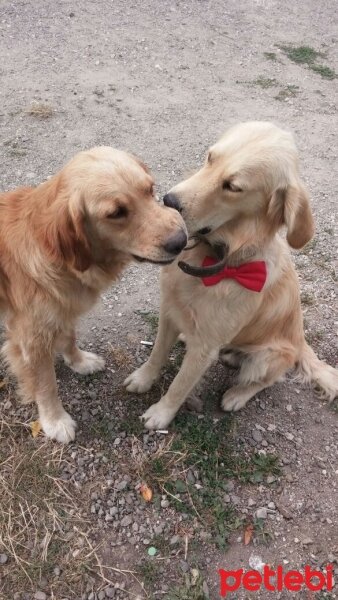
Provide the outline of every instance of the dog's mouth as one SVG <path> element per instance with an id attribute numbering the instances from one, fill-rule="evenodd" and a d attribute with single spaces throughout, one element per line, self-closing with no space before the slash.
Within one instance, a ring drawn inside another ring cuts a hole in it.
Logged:
<path id="1" fill-rule="evenodd" d="M 132 254 L 133 258 L 138 262 L 145 262 L 158 265 L 168 265 L 174 262 L 175 258 L 163 260 L 154 260 L 146 257 L 142 257 L 137 255 Z"/>

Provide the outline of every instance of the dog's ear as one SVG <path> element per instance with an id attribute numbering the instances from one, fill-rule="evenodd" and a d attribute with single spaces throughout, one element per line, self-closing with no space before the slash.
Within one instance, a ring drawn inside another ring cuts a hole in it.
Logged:
<path id="1" fill-rule="evenodd" d="M 40 235 L 43 239 L 43 243 L 52 259 L 59 263 L 65 263 L 77 270 L 82 272 L 88 269 L 92 262 L 91 250 L 86 231 L 86 216 L 81 202 L 80 193 L 76 193 L 73 197 L 69 198 L 67 191 L 62 187 L 62 182 L 56 179 L 48 183 L 50 184 L 45 191 L 47 210 L 44 216 L 43 227 Z"/>
<path id="2" fill-rule="evenodd" d="M 82 272 L 88 269 L 92 263 L 90 247 L 85 228 L 85 215 L 78 206 L 74 211 L 70 211 L 69 207 L 60 218 L 57 233 L 57 240 L 60 252 L 65 262 L 77 270 Z"/>
<path id="3" fill-rule="evenodd" d="M 306 245 L 314 235 L 314 222 L 310 206 L 309 197 L 304 187 L 300 181 L 295 185 L 290 185 L 285 188 L 279 188 L 273 194 L 270 200 L 268 208 L 268 217 L 276 229 L 286 224 L 287 232 L 287 240 L 290 246 L 295 249 L 299 249 Z"/>

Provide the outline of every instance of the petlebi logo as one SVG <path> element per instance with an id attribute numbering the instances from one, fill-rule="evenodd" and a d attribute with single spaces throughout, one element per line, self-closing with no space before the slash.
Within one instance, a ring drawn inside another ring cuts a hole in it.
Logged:
<path id="1" fill-rule="evenodd" d="M 241 569 L 229 571 L 222 569 L 219 570 L 220 582 L 220 594 L 221 598 L 226 598 L 227 594 L 238 590 L 242 588 L 250 592 L 256 592 L 262 589 L 273 592 L 279 592 L 286 590 L 293 592 L 298 592 L 303 589 L 307 589 L 311 592 L 326 591 L 332 591 L 334 585 L 332 564 L 327 565 L 323 571 L 315 570 L 307 565 L 301 570 L 293 570 L 285 571 L 281 565 L 273 569 L 269 565 L 265 564 L 261 570 L 251 570 L 245 571 Z"/>

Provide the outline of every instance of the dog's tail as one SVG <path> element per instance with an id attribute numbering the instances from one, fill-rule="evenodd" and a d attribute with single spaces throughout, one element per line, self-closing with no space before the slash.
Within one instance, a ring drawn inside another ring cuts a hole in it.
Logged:
<path id="1" fill-rule="evenodd" d="M 330 366 L 323 361 L 319 360 L 312 348 L 304 341 L 304 346 L 296 368 L 296 378 L 304 383 L 308 383 L 312 382 L 318 390 L 320 396 L 327 399 L 331 402 L 338 396 L 338 370 Z"/>

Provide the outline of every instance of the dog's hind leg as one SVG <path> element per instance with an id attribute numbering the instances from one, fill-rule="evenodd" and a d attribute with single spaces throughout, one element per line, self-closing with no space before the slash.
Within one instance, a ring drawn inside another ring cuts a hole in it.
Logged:
<path id="1" fill-rule="evenodd" d="M 56 343 L 56 351 L 62 354 L 65 362 L 73 371 L 84 375 L 93 373 L 104 369 L 105 365 L 104 359 L 93 353 L 82 350 L 79 349 L 76 344 L 76 338 L 74 329 L 70 329 L 62 332 L 58 337 Z"/>
<path id="2" fill-rule="evenodd" d="M 267 387 L 271 386 L 285 374 L 287 370 L 294 366 L 296 358 L 296 350 L 290 345 L 283 345 L 280 347 L 272 347 L 264 348 L 246 356 L 242 364 L 239 376 L 239 384 L 229 389 L 223 396 L 222 403 L 222 407 L 224 411 L 237 411 L 244 407 L 249 400 L 256 394 Z"/>
<path id="3" fill-rule="evenodd" d="M 177 338 L 179 332 L 173 322 L 163 310 L 160 311 L 159 326 L 154 346 L 148 361 L 126 378 L 124 385 L 129 392 L 143 393 L 149 390 L 160 375 L 161 370 L 168 358 L 171 349 Z"/>

